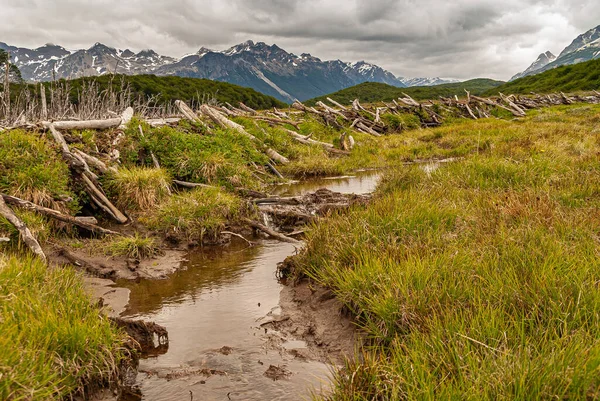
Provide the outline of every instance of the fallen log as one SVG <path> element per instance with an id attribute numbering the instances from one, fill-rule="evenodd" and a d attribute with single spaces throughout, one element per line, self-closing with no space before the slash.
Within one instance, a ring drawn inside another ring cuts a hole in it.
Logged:
<path id="1" fill-rule="evenodd" d="M 80 129 L 78 130 L 95 129 L 101 130 L 105 129 L 116 128 L 120 126 L 123 120 L 120 116 L 116 118 L 101 120 L 94 120 L 72 121 L 56 121 L 52 123 L 55 128 L 59 130 L 69 130 Z M 45 122 L 44 125 L 49 124 L 48 122 Z"/>
<path id="2" fill-rule="evenodd" d="M 120 235 L 120 233 L 106 229 L 91 223 L 87 222 L 83 219 L 79 219 L 59 212 L 55 210 L 41 206 L 25 200 L 15 197 L 3 194 L 0 194 L 0 198 L 6 203 L 23 209 L 30 210 L 51 218 L 80 227 L 94 233 L 104 235 Z"/>
<path id="3" fill-rule="evenodd" d="M 158 127 L 176 124 L 182 119 L 180 118 L 164 118 L 160 119 L 149 119 L 144 121 L 152 127 Z"/>
<path id="4" fill-rule="evenodd" d="M 253 115 L 259 114 L 257 112 L 257 111 L 249 107 L 242 102 L 239 102 L 239 105 L 241 109 Z"/>
<path id="5" fill-rule="evenodd" d="M 134 113 L 134 109 L 131 107 L 129 107 L 122 113 L 121 118 L 121 122 L 118 128 L 123 130 L 127 128 L 127 126 L 130 122 L 132 120 Z"/>
<path id="6" fill-rule="evenodd" d="M 177 180 L 173 180 L 173 183 L 180 186 L 187 188 L 193 189 L 194 188 L 217 188 L 215 187 L 207 184 L 197 183 L 188 182 Z"/>
<path id="7" fill-rule="evenodd" d="M 98 169 L 99 172 L 103 174 L 107 173 L 108 171 L 115 172 L 118 170 L 113 167 L 108 167 L 104 162 L 97 158 L 93 156 L 89 155 L 78 149 L 74 149 L 73 152 L 77 155 L 81 157 L 88 165 L 91 165 Z"/>
<path id="8" fill-rule="evenodd" d="M 191 121 L 199 123 L 207 132 L 211 132 L 208 126 L 196 115 L 193 110 L 189 108 L 186 103 L 180 100 L 175 100 L 175 104 L 183 115 L 184 115 L 184 117 Z"/>
<path id="9" fill-rule="evenodd" d="M 331 103 L 336 106 L 340 108 L 341 110 L 345 111 L 349 110 L 347 108 L 336 101 L 332 99 L 329 97 L 325 98 Z"/>
<path id="10" fill-rule="evenodd" d="M 23 241 L 35 255 L 36 255 L 47 264 L 47 258 L 41 246 L 24 222 L 20 219 L 4 201 L 3 197 L 0 197 L 0 215 L 2 216 L 18 230 L 20 236 Z"/>
<path id="11" fill-rule="evenodd" d="M 51 132 L 55 140 L 61 148 L 63 157 L 69 164 L 82 181 L 91 199 L 103 210 L 119 223 L 124 225 L 129 219 L 113 205 L 99 188 L 94 184 L 95 176 L 89 169 L 88 165 L 81 157 L 76 155 L 71 152 L 62 134 L 58 131 L 53 123 L 43 123 Z"/>
<path id="12" fill-rule="evenodd" d="M 81 174 L 82 181 L 91 199 L 103 210 L 110 216 L 119 223 L 123 224 L 127 223 L 129 219 L 113 205 L 103 192 L 94 184 L 86 174 Z"/>
<path id="13" fill-rule="evenodd" d="M 290 243 L 296 245 L 302 245 L 302 242 L 290 237 L 284 235 L 273 230 L 262 224 L 252 220 L 248 219 L 243 219 L 246 223 L 252 227 L 261 231 L 272 237 L 280 240 L 281 241 Z"/>
<path id="14" fill-rule="evenodd" d="M 227 118 L 221 114 L 216 110 L 207 105 L 203 105 L 199 108 L 201 112 L 223 128 L 228 128 L 232 129 L 255 142 L 260 143 L 258 139 L 251 134 L 247 132 L 243 126 L 232 121 Z M 274 160 L 283 164 L 289 163 L 289 160 L 272 149 L 265 147 L 264 152 L 270 157 Z"/>
<path id="15" fill-rule="evenodd" d="M 316 104 L 324 109 L 328 112 L 332 114 L 334 114 L 341 117 L 342 118 L 347 121 L 350 121 L 350 119 L 345 115 L 339 111 L 332 108 L 321 101 L 318 101 Z"/>

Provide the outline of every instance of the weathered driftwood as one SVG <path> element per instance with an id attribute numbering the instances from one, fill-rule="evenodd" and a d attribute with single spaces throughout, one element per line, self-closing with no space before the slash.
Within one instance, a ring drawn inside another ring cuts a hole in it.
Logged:
<path id="1" fill-rule="evenodd" d="M 103 192 L 98 188 L 86 174 L 82 174 L 81 177 L 83 183 L 91 199 L 104 211 L 115 220 L 121 224 L 127 223 L 129 219 L 113 205 Z"/>
<path id="2" fill-rule="evenodd" d="M 22 240 L 29 248 L 32 252 L 45 262 L 47 262 L 47 258 L 41 246 L 24 222 L 20 219 L 4 201 L 3 196 L 0 196 L 0 215 L 2 216 L 17 229 Z"/>
<path id="3" fill-rule="evenodd" d="M 327 100 L 334 105 L 341 109 L 341 110 L 345 111 L 349 110 L 347 108 L 336 101 L 328 97 L 327 96 Z"/>
<path id="4" fill-rule="evenodd" d="M 124 225 L 129 219 L 115 207 L 95 184 L 95 176 L 89 169 L 89 167 L 83 158 L 72 153 L 69 148 L 63 136 L 56 128 L 55 123 L 43 123 L 51 132 L 55 140 L 61 148 L 63 157 L 73 169 L 74 172 L 78 175 L 90 197 L 97 205 L 119 223 Z"/>
<path id="5" fill-rule="evenodd" d="M 249 107 L 242 102 L 240 102 L 239 105 L 241 109 L 251 114 L 252 115 L 257 115 L 258 113 L 257 111 Z"/>
<path id="6" fill-rule="evenodd" d="M 321 101 L 316 102 L 317 106 L 321 107 L 331 114 L 334 114 L 341 117 L 342 118 L 347 121 L 350 121 L 350 119 L 345 115 L 339 111 L 332 108 Z"/>
<path id="7" fill-rule="evenodd" d="M 255 142 L 260 143 L 258 139 L 251 134 L 247 132 L 243 126 L 232 121 L 227 118 L 221 114 L 216 110 L 207 105 L 203 105 L 199 108 L 201 112 L 223 128 L 229 128 L 234 130 L 240 134 L 250 139 Z M 264 151 L 269 157 L 276 161 L 280 163 L 285 164 L 289 163 L 289 160 L 274 150 L 269 148 L 265 148 Z"/>
<path id="8" fill-rule="evenodd" d="M 152 127 L 158 127 L 170 125 L 174 125 L 181 121 L 181 118 L 162 118 L 158 119 L 148 119 L 144 121 Z"/>
<path id="9" fill-rule="evenodd" d="M 43 121 L 47 120 L 48 118 L 47 100 L 46 97 L 45 87 L 43 83 L 40 83 L 40 88 L 41 108 L 41 117 Z"/>
<path id="10" fill-rule="evenodd" d="M 285 180 L 285 177 L 277 170 L 273 164 L 269 163 L 266 164 L 270 171 L 271 171 L 279 178 L 283 180 Z"/>
<path id="11" fill-rule="evenodd" d="M 175 104 L 186 119 L 199 123 L 207 132 L 211 132 L 209 128 L 196 114 L 186 103 L 180 100 L 175 100 Z"/>
<path id="12" fill-rule="evenodd" d="M 59 130 L 69 130 L 78 129 L 82 130 L 89 129 L 100 129 L 98 130 L 106 129 L 115 128 L 120 126 L 122 122 L 121 116 L 116 118 L 101 120 L 94 120 L 72 121 L 56 121 L 52 123 L 55 128 Z"/>
<path id="13" fill-rule="evenodd" d="M 121 122 L 118 128 L 123 130 L 127 128 L 127 126 L 130 122 L 132 120 L 134 113 L 134 109 L 131 107 L 129 107 L 122 113 L 121 118 Z"/>
<path id="14" fill-rule="evenodd" d="M 79 149 L 74 149 L 73 152 L 80 157 L 90 166 L 94 167 L 103 174 L 107 173 L 108 171 L 115 172 L 118 170 L 113 167 L 108 167 L 104 162 L 97 158 L 93 156 L 87 154 Z"/>
<path id="15" fill-rule="evenodd" d="M 295 245 L 301 245 L 302 242 L 275 231 L 262 224 L 252 220 L 248 219 L 244 219 L 245 222 L 252 227 L 261 231 L 272 237 L 280 240 L 281 241 L 291 243 Z"/>
<path id="16" fill-rule="evenodd" d="M 194 188 L 217 188 L 215 187 L 207 184 L 197 183 L 188 182 L 177 180 L 173 180 L 173 183 L 180 186 L 187 188 L 193 189 Z"/>
<path id="17" fill-rule="evenodd" d="M 33 211 L 56 220 L 80 227 L 94 233 L 104 235 L 120 235 L 119 233 L 111 230 L 105 229 L 92 223 L 90 223 L 84 219 L 70 216 L 49 208 L 44 207 L 22 199 L 4 194 L 0 194 L 0 198 L 2 198 L 5 203 L 24 209 Z"/>

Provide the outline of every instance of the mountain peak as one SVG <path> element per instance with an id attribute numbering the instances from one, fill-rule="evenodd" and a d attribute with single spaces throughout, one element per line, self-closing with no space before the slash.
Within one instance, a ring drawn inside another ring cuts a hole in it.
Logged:
<path id="1" fill-rule="evenodd" d="M 590 43 L 595 41 L 600 38 L 600 25 L 595 27 L 580 35 L 575 39 L 574 39 L 572 43 L 563 50 L 558 57 L 559 58 L 569 54 Z"/>
<path id="2" fill-rule="evenodd" d="M 136 54 L 136 56 L 141 57 L 155 57 L 159 55 L 153 50 L 151 49 L 144 49 L 142 50 Z"/>

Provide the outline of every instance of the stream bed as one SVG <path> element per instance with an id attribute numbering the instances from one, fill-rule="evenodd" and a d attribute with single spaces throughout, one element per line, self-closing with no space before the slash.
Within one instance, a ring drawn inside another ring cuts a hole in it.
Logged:
<path id="1" fill-rule="evenodd" d="M 294 245 L 256 237 L 253 248 L 237 238 L 225 247 L 206 247 L 190 252 L 179 270 L 165 280 L 142 280 L 137 283 L 123 281 L 117 284 L 130 290 L 130 300 L 123 317 L 153 321 L 167 328 L 169 335 L 169 343 L 144 356 L 140 362 L 137 384 L 143 394 L 142 399 L 155 401 L 198 400 L 309 400 L 311 392 L 327 391 L 331 365 L 304 357 L 302 350 L 307 347 L 304 341 L 278 333 L 265 323 L 278 319 L 281 313 L 280 296 L 283 286 L 276 277 L 277 264 L 297 251 Z M 306 181 L 295 184 L 278 186 L 271 191 L 280 196 L 300 195 L 323 188 L 338 192 L 363 194 L 373 192 L 380 174 L 372 171 L 345 178 Z"/>

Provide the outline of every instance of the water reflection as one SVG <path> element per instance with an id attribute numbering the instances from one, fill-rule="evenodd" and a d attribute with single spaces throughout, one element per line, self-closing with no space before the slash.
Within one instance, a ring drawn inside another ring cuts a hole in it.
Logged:
<path id="1" fill-rule="evenodd" d="M 354 174 L 350 176 L 308 180 L 298 183 L 274 186 L 270 191 L 273 195 L 286 196 L 297 196 L 316 191 L 321 188 L 326 188 L 334 192 L 349 194 L 349 193 L 364 194 L 373 192 L 382 173 L 373 171 L 366 171 Z"/>

